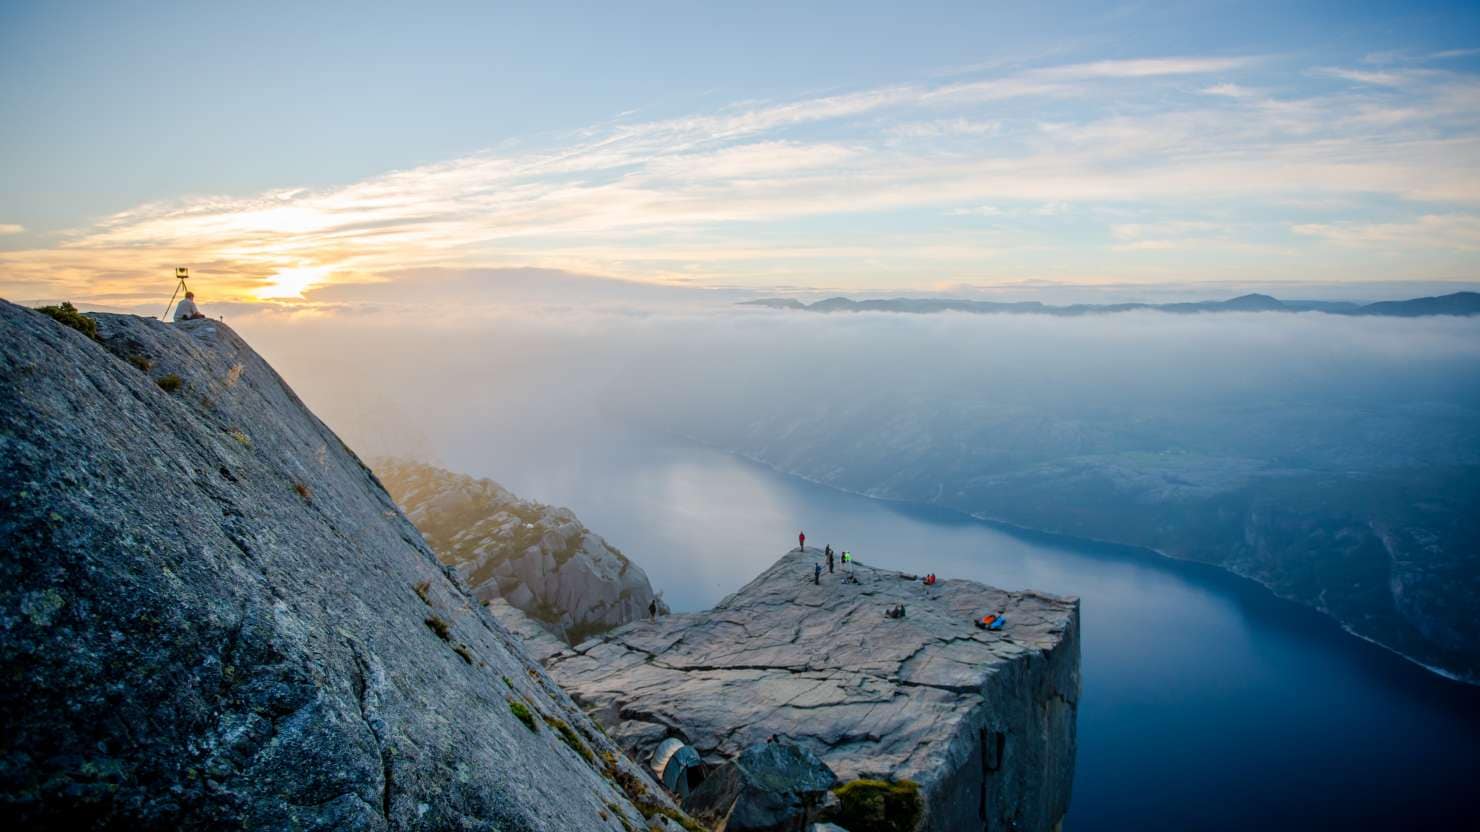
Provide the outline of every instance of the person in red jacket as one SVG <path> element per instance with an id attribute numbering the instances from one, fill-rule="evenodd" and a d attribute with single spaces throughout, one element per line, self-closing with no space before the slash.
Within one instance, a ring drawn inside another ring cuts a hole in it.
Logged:
<path id="1" fill-rule="evenodd" d="M 804 532 L 799 532 L 799 550 L 805 551 L 805 536 Z"/>

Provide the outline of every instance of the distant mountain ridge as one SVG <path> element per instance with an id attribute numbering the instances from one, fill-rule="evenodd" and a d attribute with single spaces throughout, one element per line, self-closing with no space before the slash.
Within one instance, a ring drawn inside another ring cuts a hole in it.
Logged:
<path id="1" fill-rule="evenodd" d="M 1201 301 L 1158 304 L 1135 302 L 1108 304 L 1051 305 L 1036 301 L 1004 302 L 957 299 L 895 298 L 856 300 L 839 296 L 807 304 L 790 298 L 767 298 L 743 302 L 739 305 L 821 313 L 870 311 L 923 314 L 952 311 L 979 314 L 1035 314 L 1074 316 L 1148 310 L 1179 314 L 1219 312 L 1296 312 L 1317 311 L 1329 314 L 1355 316 L 1413 317 L 1444 315 L 1467 316 L 1480 315 L 1480 292 L 1463 291 L 1439 296 L 1362 304 L 1338 301 L 1281 300 L 1266 294 L 1252 293 L 1221 301 Z"/>

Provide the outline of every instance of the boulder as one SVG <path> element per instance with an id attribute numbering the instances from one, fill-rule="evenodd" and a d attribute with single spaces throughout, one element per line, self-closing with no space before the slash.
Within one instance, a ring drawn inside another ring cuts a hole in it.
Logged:
<path id="1" fill-rule="evenodd" d="M 710 774 L 684 802 L 684 807 L 691 815 L 710 822 L 726 832 L 787 832 L 803 828 L 816 817 L 825 797 L 838 780 L 833 772 L 814 754 L 802 747 L 788 742 L 764 742 L 746 749 L 736 758 L 727 762 Z"/>

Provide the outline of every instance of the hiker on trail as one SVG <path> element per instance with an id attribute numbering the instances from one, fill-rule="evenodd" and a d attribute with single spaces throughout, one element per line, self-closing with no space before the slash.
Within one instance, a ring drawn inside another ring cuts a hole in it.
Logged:
<path id="1" fill-rule="evenodd" d="M 829 575 L 834 573 L 834 554 L 829 543 L 825 548 L 825 554 L 827 562 Z"/>
<path id="2" fill-rule="evenodd" d="M 799 532 L 799 547 L 798 547 L 800 551 L 805 551 L 805 536 L 804 532 Z"/>
<path id="3" fill-rule="evenodd" d="M 841 555 L 841 562 L 845 567 L 850 561 L 850 554 L 844 550 Z"/>
<path id="4" fill-rule="evenodd" d="M 650 619 L 655 622 L 656 618 L 657 610 L 656 597 L 650 601 L 648 608 Z"/>
<path id="5" fill-rule="evenodd" d="M 819 563 L 814 564 L 814 584 L 820 585 L 820 577 L 822 569 L 820 562 Z"/>
<path id="6" fill-rule="evenodd" d="M 177 307 L 173 318 L 174 322 L 178 322 L 190 320 L 203 319 L 206 317 L 199 310 L 194 301 L 194 292 L 187 291 L 184 298 L 179 303 Z"/>

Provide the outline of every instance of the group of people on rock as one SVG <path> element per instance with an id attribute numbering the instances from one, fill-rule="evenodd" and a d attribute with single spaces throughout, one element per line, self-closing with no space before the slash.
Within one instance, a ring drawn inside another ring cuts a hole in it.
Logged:
<path id="1" fill-rule="evenodd" d="M 990 630 L 1001 630 L 1005 623 L 1005 616 L 1000 612 L 985 615 L 973 621 L 977 628 Z M 850 554 L 845 551 L 836 555 L 831 545 L 824 546 L 823 554 L 828 574 L 834 573 L 836 560 L 839 556 L 845 567 L 851 560 Z M 887 609 L 884 614 L 890 619 L 900 619 L 906 617 L 906 607 L 901 603 Z M 935 586 L 938 581 L 937 575 L 931 571 L 919 579 L 924 586 Z M 820 585 L 823 568 L 822 562 L 815 562 L 814 566 L 813 581 L 815 585 Z M 806 552 L 805 544 L 806 536 L 804 532 L 798 532 L 798 551 Z M 861 582 L 851 572 L 847 572 L 843 582 L 857 584 Z M 915 576 L 906 576 L 913 580 Z"/>

